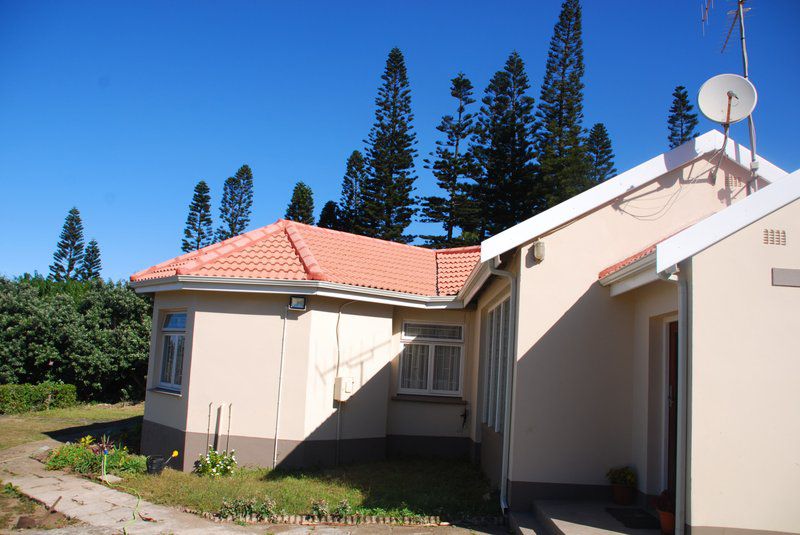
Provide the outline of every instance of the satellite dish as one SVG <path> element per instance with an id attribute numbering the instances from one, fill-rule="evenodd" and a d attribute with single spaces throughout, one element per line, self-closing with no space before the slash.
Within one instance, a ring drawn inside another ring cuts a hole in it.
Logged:
<path id="1" fill-rule="evenodd" d="M 753 111 L 757 102 L 757 93 L 755 88 L 749 80 L 736 74 L 720 74 L 709 79 L 701 86 L 698 97 L 698 106 L 703 115 L 712 121 L 726 125 L 736 123 L 748 117 Z"/>

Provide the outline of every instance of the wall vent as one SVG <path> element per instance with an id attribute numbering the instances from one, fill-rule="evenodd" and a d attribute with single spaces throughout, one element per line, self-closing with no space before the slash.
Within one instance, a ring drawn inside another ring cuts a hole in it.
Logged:
<path id="1" fill-rule="evenodd" d="M 740 188 L 744 187 L 744 182 L 737 176 L 730 174 L 726 174 L 726 188 L 730 190 L 740 189 Z"/>
<path id="2" fill-rule="evenodd" d="M 763 229 L 763 244 L 770 245 L 779 245 L 786 246 L 786 234 L 785 230 L 773 229 Z"/>

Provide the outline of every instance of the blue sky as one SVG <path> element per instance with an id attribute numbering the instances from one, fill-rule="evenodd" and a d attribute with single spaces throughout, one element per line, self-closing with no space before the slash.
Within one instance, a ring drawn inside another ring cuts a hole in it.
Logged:
<path id="1" fill-rule="evenodd" d="M 473 82 L 479 94 L 513 49 L 522 55 L 537 99 L 549 41 L 560 6 L 560 1 L 436 2 L 268 2 L 264 1 L 188 2 L 0 2 L 0 273 L 11 276 L 36 270 L 46 274 L 65 214 L 73 204 L 82 211 L 87 239 L 97 238 L 102 250 L 105 277 L 120 278 L 177 254 L 194 183 L 203 178 L 211 185 L 215 219 L 224 179 L 246 162 L 255 170 L 255 196 L 252 227 L 265 225 L 283 216 L 294 183 L 300 179 L 312 186 L 318 211 L 328 199 L 338 199 L 345 159 L 353 149 L 361 149 L 373 118 L 373 103 L 388 50 L 397 45 L 405 53 L 409 73 L 419 146 L 417 194 L 432 194 L 436 185 L 420 161 L 434 146 L 440 116 L 450 112 L 449 79 L 462 70 Z M 734 1 L 717 0 L 704 36 L 699 22 L 700 0 L 649 2 L 584 0 L 585 126 L 602 120 L 610 131 L 620 172 L 666 149 L 666 117 L 674 85 L 685 84 L 693 98 L 704 80 L 715 74 L 742 70 L 737 38 L 720 54 Z M 795 129 L 800 120 L 800 31 L 800 1 L 753 0 L 747 20 L 752 79 L 760 92 L 756 118 L 759 153 L 790 172 L 800 167 Z M 748 145 L 745 125 L 733 126 L 733 137 Z M 416 223 L 411 232 L 428 232 L 428 226 Z M 714 126 L 703 119 L 701 132 Z"/>

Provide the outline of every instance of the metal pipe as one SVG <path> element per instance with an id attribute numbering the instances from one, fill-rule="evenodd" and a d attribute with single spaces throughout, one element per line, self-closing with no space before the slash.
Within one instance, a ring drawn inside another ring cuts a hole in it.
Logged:
<path id="1" fill-rule="evenodd" d="M 282 387 L 282 382 L 284 367 L 287 324 L 288 315 L 289 311 L 288 308 L 284 310 L 283 323 L 279 369 L 277 391 L 276 413 L 274 439 L 273 464 L 272 469 L 277 467 L 278 445 L 279 429 Z"/>
<path id="2" fill-rule="evenodd" d="M 689 327 L 689 310 L 690 302 L 687 275 L 687 271 L 685 267 L 679 271 L 678 278 L 679 301 L 678 318 L 678 348 L 677 377 L 678 381 L 677 410 L 676 464 L 675 497 L 675 521 L 676 535 L 683 535 L 685 529 L 686 519 L 687 483 L 687 455 L 688 383 L 689 343 L 688 339 Z"/>
<path id="3" fill-rule="evenodd" d="M 494 257 L 489 266 L 489 273 L 506 278 L 510 282 L 509 331 L 508 347 L 506 353 L 508 361 L 506 368 L 506 389 L 504 403 L 504 412 L 503 435 L 500 488 L 500 502 L 501 508 L 504 512 L 508 510 L 508 478 L 510 462 L 512 425 L 512 399 L 516 384 L 517 360 L 516 355 L 517 321 L 517 279 L 511 272 L 498 269 L 499 257 Z"/>
<path id="4" fill-rule="evenodd" d="M 750 189 L 754 192 L 758 190 L 757 175 L 758 165 L 756 157 L 756 139 L 754 122 L 751 113 L 748 117 L 748 125 L 751 149 L 751 165 L 750 163 L 751 174 Z M 738 0 L 737 4 L 740 34 L 743 66 L 743 72 L 744 78 L 749 80 L 749 63 L 746 45 L 746 40 L 744 18 L 744 0 Z"/>
<path id="5" fill-rule="evenodd" d="M 340 323 L 343 309 L 347 306 L 356 302 L 351 300 L 342 304 L 339 308 L 337 317 L 336 330 L 336 335 L 337 357 L 334 382 L 339 376 L 341 354 L 340 339 Z M 340 450 L 341 428 L 341 415 L 342 405 L 341 401 L 337 401 L 336 449 L 335 454 L 335 463 L 338 467 L 340 460 Z"/>

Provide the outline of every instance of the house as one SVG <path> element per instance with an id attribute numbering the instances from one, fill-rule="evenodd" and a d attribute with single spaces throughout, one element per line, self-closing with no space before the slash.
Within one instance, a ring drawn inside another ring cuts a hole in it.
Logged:
<path id="1" fill-rule="evenodd" d="M 502 507 L 525 511 L 538 499 L 604 497 L 608 491 L 604 475 L 609 468 L 628 464 L 636 469 L 641 502 L 667 488 L 675 493 L 677 525 L 699 533 L 719 534 L 724 529 L 800 533 L 800 389 L 796 385 L 800 370 L 800 171 L 790 175 L 760 158 L 757 179 L 751 180 L 750 151 L 713 130 L 484 241 L 479 247 L 434 251 L 282 221 L 168 261 L 131 276 L 133 287 L 156 296 L 143 435 L 145 453 L 179 449 L 186 470 L 209 443 L 236 449 L 241 462 L 270 466 L 327 464 L 399 454 L 447 455 L 473 458 L 500 490 Z"/>

